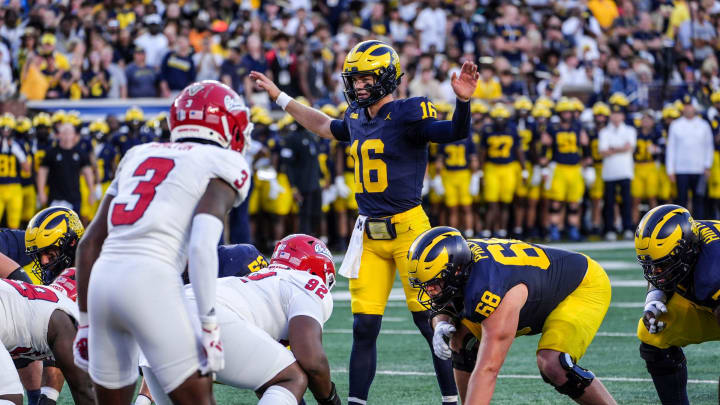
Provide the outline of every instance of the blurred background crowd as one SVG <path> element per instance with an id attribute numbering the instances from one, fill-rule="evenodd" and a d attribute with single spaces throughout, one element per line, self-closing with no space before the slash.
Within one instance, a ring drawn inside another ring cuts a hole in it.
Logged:
<path id="1" fill-rule="evenodd" d="M 362 40 L 377 38 L 394 45 L 405 73 L 397 97 L 428 96 L 439 119 L 451 115 L 455 101 L 449 79 L 466 59 L 480 64 L 481 79 L 472 101 L 474 137 L 465 143 L 430 148 L 431 161 L 424 198 L 434 221 L 462 228 L 466 234 L 580 239 L 587 236 L 627 237 L 640 213 L 659 201 L 691 202 L 695 215 L 715 216 L 720 192 L 720 162 L 712 153 L 717 147 L 720 78 L 718 73 L 720 1 L 651 0 L 395 1 L 304 0 L 136 1 L 50 1 L 8 0 L 0 10 L 0 101 L 110 99 L 169 98 L 196 80 L 219 79 L 246 97 L 255 124 L 253 158 L 256 171 L 253 194 L 246 208 L 251 221 L 238 212 L 235 223 L 249 223 L 252 229 L 229 226 L 231 240 L 269 244 L 291 231 L 302 231 L 327 237 L 342 249 L 354 221 L 354 158 L 346 145 L 320 141 L 286 116 L 247 78 L 250 70 L 266 72 L 286 93 L 339 118 L 345 110 L 341 72 L 346 51 Z M 163 116 L 146 117 L 140 109 L 131 108 L 123 115 L 90 122 L 77 113 L 30 110 L 1 118 L 0 193 L 4 225 L 19 226 L 36 208 L 54 200 L 68 202 L 90 220 L 93 206 L 112 176 L 117 160 L 134 144 L 169 138 Z M 13 183 L 25 188 L 20 223 L 12 212 L 19 204 L 4 197 Z M 69 159 L 80 163 L 69 173 Z M 69 175 L 72 184 L 58 185 Z"/>

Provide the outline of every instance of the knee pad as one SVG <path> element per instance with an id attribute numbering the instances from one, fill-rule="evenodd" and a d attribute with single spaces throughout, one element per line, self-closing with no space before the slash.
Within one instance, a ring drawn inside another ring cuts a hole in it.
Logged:
<path id="1" fill-rule="evenodd" d="M 572 215 L 577 214 L 580 212 L 580 208 L 579 204 L 568 204 L 568 206 L 567 211 L 568 215 Z"/>
<path id="2" fill-rule="evenodd" d="M 56 364 L 54 357 L 49 359 L 44 359 L 43 362 L 43 367 L 57 367 Z"/>
<path id="3" fill-rule="evenodd" d="M 561 212 L 562 208 L 562 204 L 558 202 L 551 202 L 549 208 L 549 212 L 552 214 L 556 214 Z"/>
<path id="4" fill-rule="evenodd" d="M 31 363 L 34 361 L 26 358 L 16 358 L 18 359 L 13 359 L 13 363 L 14 363 L 16 369 L 21 369 L 26 367 Z"/>
<path id="5" fill-rule="evenodd" d="M 686 366 L 686 359 L 681 348 L 675 346 L 665 349 L 661 349 L 645 343 L 641 343 L 640 348 L 640 357 L 645 360 L 648 371 L 651 375 L 659 376 L 673 374 Z"/>
<path id="6" fill-rule="evenodd" d="M 382 315 L 354 314 L 353 331 L 354 340 L 370 340 L 374 341 L 376 340 L 380 330 L 382 319 Z"/>
<path id="7" fill-rule="evenodd" d="M 554 386 L 557 391 L 574 399 L 580 397 L 584 392 L 587 387 L 591 384 L 595 377 L 595 375 L 590 371 L 574 364 L 569 354 L 561 352 L 558 359 L 563 369 L 566 370 L 567 381 L 563 384 L 559 386 L 553 385 L 549 378 L 541 373 L 541 375 L 544 381 Z"/>
<path id="8" fill-rule="evenodd" d="M 467 334 L 464 339 L 462 346 L 459 352 L 453 351 L 451 356 L 453 368 L 465 372 L 471 373 L 475 367 L 479 345 L 479 342 L 475 336 L 471 334 Z"/>

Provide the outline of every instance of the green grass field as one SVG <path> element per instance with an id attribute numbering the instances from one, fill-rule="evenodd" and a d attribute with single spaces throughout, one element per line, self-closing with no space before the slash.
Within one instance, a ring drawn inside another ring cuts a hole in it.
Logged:
<path id="1" fill-rule="evenodd" d="M 638 353 L 639 342 L 635 336 L 637 322 L 642 310 L 645 289 L 641 271 L 635 260 L 634 251 L 628 243 L 609 246 L 602 244 L 576 246 L 581 251 L 598 261 L 607 271 L 613 284 L 612 303 L 598 334 L 579 364 L 595 372 L 620 404 L 659 404 L 652 382 Z M 394 290 L 389 302 L 378 344 L 378 371 L 371 389 L 369 404 L 440 404 L 440 393 L 435 380 L 428 347 L 417 331 L 403 301 L 392 298 L 401 296 L 401 290 Z M 502 369 L 493 400 L 497 404 L 553 404 L 573 402 L 559 394 L 540 379 L 534 355 L 539 335 L 517 338 Z M 347 280 L 340 278 L 333 292 L 336 297 L 333 315 L 325 326 L 324 345 L 329 358 L 333 377 L 344 404 L 348 393 L 348 377 L 347 370 L 352 338 L 352 321 L 347 292 Z M 688 364 L 690 402 L 694 404 L 717 404 L 720 355 L 720 342 L 710 342 L 685 348 Z M 218 405 L 252 404 L 258 401 L 252 392 L 217 385 L 215 391 Z M 66 386 L 61 396 L 59 404 L 73 404 Z M 312 395 L 307 394 L 306 401 L 313 404 Z M 401 288 L 398 280 L 395 287 Z"/>

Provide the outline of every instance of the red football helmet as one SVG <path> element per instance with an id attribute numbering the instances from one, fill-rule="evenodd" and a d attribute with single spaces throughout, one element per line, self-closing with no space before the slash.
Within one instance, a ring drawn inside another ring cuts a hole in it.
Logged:
<path id="1" fill-rule="evenodd" d="M 49 286 L 50 287 L 64 294 L 74 301 L 76 301 L 77 297 L 77 286 L 75 278 L 75 274 L 76 272 L 75 268 L 71 267 L 72 268 L 68 268 L 61 272 Z"/>
<path id="2" fill-rule="evenodd" d="M 192 138 L 208 140 L 216 143 L 224 148 L 228 148 L 243 153 L 249 147 L 253 125 L 250 121 L 250 113 L 243 100 L 236 92 L 226 85 L 214 80 L 206 80 L 188 85 L 175 99 L 171 106 L 168 122 L 171 133 L 171 142 L 186 138 Z"/>
<path id="3" fill-rule="evenodd" d="M 286 237 L 277 243 L 270 261 L 270 267 L 274 264 L 288 267 L 295 270 L 306 271 L 321 278 L 327 287 L 331 290 L 335 282 L 335 268 L 332 255 L 324 243 L 320 240 L 314 237 L 303 234 L 294 234 Z"/>

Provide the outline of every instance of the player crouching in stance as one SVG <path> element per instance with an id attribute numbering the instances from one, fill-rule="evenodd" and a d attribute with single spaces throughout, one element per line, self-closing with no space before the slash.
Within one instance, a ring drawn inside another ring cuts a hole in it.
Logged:
<path id="1" fill-rule="evenodd" d="M 328 361 L 322 346 L 322 327 L 332 314 L 333 303 L 330 291 L 334 285 L 335 270 L 331 254 L 322 241 L 307 235 L 289 235 L 277 244 L 268 268 L 240 277 L 226 277 L 217 280 L 217 298 L 216 315 L 223 332 L 223 341 L 226 363 L 225 368 L 216 374 L 216 381 L 235 387 L 255 390 L 261 398 L 258 404 L 298 404 L 308 386 L 320 405 L 341 404 L 331 378 Z M 157 405 L 171 404 L 149 367 L 143 366 L 143 372 Z M 191 302 L 196 299 L 189 285 L 185 290 L 186 296 Z M 291 351 L 287 350 L 283 344 L 289 344 Z"/>
<path id="2" fill-rule="evenodd" d="M 411 283 L 421 290 L 419 300 L 434 312 L 433 322 L 434 330 L 433 345 L 436 355 L 442 358 L 452 357 L 455 377 L 463 404 L 490 404 L 500 369 L 515 337 L 542 333 L 537 352 L 537 362 L 543 380 L 581 404 L 616 404 L 612 397 L 593 373 L 575 364 L 582 357 L 597 331 L 609 306 L 611 295 L 610 282 L 604 270 L 593 260 L 582 254 L 527 243 L 517 240 L 491 239 L 465 240 L 458 230 L 447 227 L 437 227 L 426 231 L 414 241 L 408 253 L 411 264 L 409 275 Z M 451 336 L 450 347 L 445 341 Z"/>
<path id="3" fill-rule="evenodd" d="M 12 359 L 40 360 L 54 357 L 56 366 L 60 369 L 70 388 L 75 405 L 95 405 L 95 397 L 90 379 L 86 372 L 76 366 L 73 361 L 73 340 L 77 330 L 74 320 L 78 317 L 76 305 L 74 301 L 76 296 L 75 270 L 71 268 L 64 271 L 48 286 L 39 286 L 15 280 L 1 279 L 0 286 L 0 314 L 0 405 L 23 405 L 23 389 Z"/>
<path id="4" fill-rule="evenodd" d="M 686 209 L 680 206 L 667 204 L 651 209 L 640 221 L 635 236 L 635 246 L 638 259 L 642 265 L 645 277 L 650 284 L 643 316 L 638 323 L 637 334 L 641 341 L 640 354 L 645 361 L 662 404 L 688 404 L 687 383 L 687 366 L 682 347 L 691 344 L 720 340 L 720 272 L 717 267 L 720 256 L 720 234 L 718 221 L 694 220 Z"/>
<path id="5" fill-rule="evenodd" d="M 242 154 L 250 142 L 249 111 L 240 97 L 229 87 L 216 81 L 202 81 L 186 87 L 174 101 L 170 110 L 171 143 L 152 142 L 134 147 L 125 154 L 95 218 L 80 241 L 77 252 L 79 328 L 74 347 L 76 364 L 88 368 L 96 388 L 98 403 L 105 405 L 127 405 L 131 400 L 138 377 L 139 351 L 146 357 L 163 389 L 175 404 L 209 405 L 214 403 L 211 374 L 222 369 L 224 364 L 220 333 L 215 312 L 218 259 L 216 245 L 222 234 L 223 220 L 231 208 L 242 203 L 248 194 L 251 172 Z M 186 309 L 181 276 L 187 262 L 198 313 L 193 318 Z"/>

